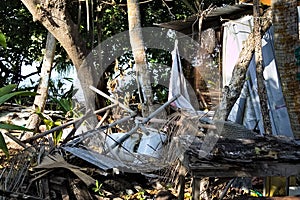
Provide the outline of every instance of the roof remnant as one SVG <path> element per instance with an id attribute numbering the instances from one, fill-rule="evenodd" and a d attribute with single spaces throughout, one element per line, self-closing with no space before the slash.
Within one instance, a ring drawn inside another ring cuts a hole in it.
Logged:
<path id="1" fill-rule="evenodd" d="M 248 4 L 238 4 L 236 5 L 227 5 L 223 7 L 218 7 L 214 9 L 205 17 L 203 22 L 202 29 L 204 30 L 208 28 L 220 27 L 221 25 L 224 21 L 236 19 L 240 17 L 245 15 L 252 14 L 252 5 Z M 197 15 L 194 15 L 184 20 L 179 20 L 158 24 L 154 24 L 160 27 L 167 28 L 182 32 L 191 32 L 193 25 L 198 19 Z"/>

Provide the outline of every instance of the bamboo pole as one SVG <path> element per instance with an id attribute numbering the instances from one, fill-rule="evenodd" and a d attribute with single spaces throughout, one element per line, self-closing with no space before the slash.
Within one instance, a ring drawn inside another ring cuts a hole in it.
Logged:
<path id="1" fill-rule="evenodd" d="M 122 108 L 127 111 L 131 113 L 135 113 L 134 111 L 129 108 L 125 105 L 119 102 L 119 101 L 112 98 L 103 92 L 93 86 L 89 86 L 90 89 L 98 94 L 114 103 L 119 105 Z"/>

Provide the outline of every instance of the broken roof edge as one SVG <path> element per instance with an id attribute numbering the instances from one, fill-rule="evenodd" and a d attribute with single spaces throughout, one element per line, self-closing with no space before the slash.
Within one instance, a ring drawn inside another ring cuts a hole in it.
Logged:
<path id="1" fill-rule="evenodd" d="M 223 23 L 228 20 L 232 20 L 237 19 L 245 15 L 252 14 L 253 10 L 253 5 L 251 4 L 238 4 L 234 5 L 228 5 L 221 7 L 217 7 L 209 12 L 205 18 L 204 19 L 202 26 L 202 30 L 208 29 L 209 28 L 220 27 L 222 23 Z M 167 28 L 178 31 L 183 32 L 189 30 L 189 32 L 193 29 L 192 27 L 198 19 L 197 15 L 192 15 L 186 19 L 167 22 L 166 23 L 154 24 L 155 25 L 163 28 Z"/>

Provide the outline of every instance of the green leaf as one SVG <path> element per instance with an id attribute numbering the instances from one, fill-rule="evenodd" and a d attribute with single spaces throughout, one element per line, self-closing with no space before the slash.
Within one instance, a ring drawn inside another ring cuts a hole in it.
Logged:
<path id="1" fill-rule="evenodd" d="M 2 121 L 0 124 L 0 129 L 12 130 L 16 130 L 29 131 L 33 131 L 30 129 L 28 129 L 24 127 L 16 125 L 4 123 Z"/>
<path id="2" fill-rule="evenodd" d="M 49 130 L 54 126 L 54 122 L 53 121 L 48 119 L 44 117 L 43 120 L 44 124 L 45 123 L 47 130 Z"/>
<path id="3" fill-rule="evenodd" d="M 64 111 L 66 113 L 71 110 L 72 110 L 72 101 L 67 99 L 62 99 L 59 101 L 60 105 Z"/>
<path id="4" fill-rule="evenodd" d="M 61 126 L 62 125 L 61 120 L 58 120 L 54 122 L 54 125 L 57 126 Z"/>
<path id="5" fill-rule="evenodd" d="M 61 131 L 55 131 L 53 134 L 53 141 L 55 145 L 57 145 L 61 139 L 62 137 L 63 131 L 59 130 Z"/>
<path id="6" fill-rule="evenodd" d="M 17 87 L 17 85 L 15 84 L 12 84 L 5 86 L 1 88 L 0 89 L 0 97 L 11 92 L 11 91 Z"/>
<path id="7" fill-rule="evenodd" d="M 72 110 L 72 100 L 70 99 L 66 99 L 62 98 L 58 100 L 59 99 L 52 98 L 54 102 L 58 104 L 59 105 L 61 110 L 66 114 L 68 112 Z"/>
<path id="8" fill-rule="evenodd" d="M 0 45 L 4 47 L 5 49 L 7 47 L 6 40 L 6 39 L 5 35 L 1 32 L 0 33 Z"/>
<path id="9" fill-rule="evenodd" d="M 5 153 L 6 157 L 9 157 L 9 152 L 4 138 L 1 132 L 0 133 L 0 149 Z"/>
<path id="10" fill-rule="evenodd" d="M 19 92 L 14 92 L 12 93 L 6 94 L 0 97 L 0 105 L 4 103 L 11 98 L 18 95 L 21 96 L 32 96 L 37 94 L 38 93 L 27 91 L 17 91 Z"/>

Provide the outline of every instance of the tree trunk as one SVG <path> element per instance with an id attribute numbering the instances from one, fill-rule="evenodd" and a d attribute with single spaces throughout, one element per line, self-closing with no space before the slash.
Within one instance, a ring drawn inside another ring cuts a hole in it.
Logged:
<path id="1" fill-rule="evenodd" d="M 232 77 L 233 77 L 230 81 L 229 86 L 224 87 L 224 92 L 223 97 L 217 110 L 214 116 L 214 119 L 226 120 L 233 106 L 239 97 L 245 81 L 246 75 L 247 70 L 250 62 L 253 55 L 254 49 L 254 35 L 255 34 L 251 33 L 243 44 L 243 48 L 241 52 L 240 53 L 237 63 L 234 68 Z M 262 34 L 263 34 L 268 30 L 271 25 L 272 20 L 271 19 L 271 12 L 269 9 L 262 17 Z"/>
<path id="2" fill-rule="evenodd" d="M 86 108 L 93 110 L 95 109 L 95 93 L 88 89 L 89 85 L 97 86 L 97 76 L 94 67 L 88 63 L 84 62 L 84 60 L 87 56 L 89 52 L 88 51 L 85 43 L 80 35 L 78 26 L 72 20 L 70 16 L 67 11 L 67 2 L 64 0 L 42 0 L 38 1 L 32 0 L 21 0 L 24 5 L 25 5 L 32 15 L 34 21 L 39 21 L 57 40 L 63 47 L 66 51 L 75 67 L 76 68 L 78 77 L 82 86 L 86 103 Z M 92 126 L 96 125 L 96 118 L 89 121 L 91 122 Z"/>
<path id="3" fill-rule="evenodd" d="M 41 68 L 41 72 L 39 84 L 37 89 L 37 93 L 40 95 L 35 96 L 34 104 L 33 106 L 33 110 L 37 110 L 38 109 L 41 113 L 43 112 L 45 107 L 48 94 L 49 82 L 51 75 L 56 46 L 56 40 L 54 36 L 49 32 L 48 32 L 46 44 L 46 51 L 43 59 L 43 63 Z M 39 125 L 40 121 L 39 115 L 34 113 L 29 117 L 28 122 L 26 127 L 30 129 L 35 129 L 33 130 L 38 131 L 37 129 Z M 31 133 L 26 133 L 23 139 L 27 139 L 32 136 Z"/>
<path id="4" fill-rule="evenodd" d="M 299 94 L 300 86 L 299 82 L 296 78 L 296 73 L 299 72 L 298 66 L 296 64 L 295 56 L 294 54 L 295 48 L 299 46 L 298 20 L 297 7 L 297 0 L 272 0 L 273 19 L 274 31 L 274 43 L 276 59 L 277 64 L 281 80 L 282 88 L 284 96 L 290 119 L 291 125 L 295 138 L 300 139 L 300 92 Z"/>
<path id="5" fill-rule="evenodd" d="M 140 93 L 140 98 L 143 104 L 143 108 L 142 112 L 143 116 L 147 116 L 152 110 L 153 95 L 152 92 L 150 75 L 147 68 L 147 64 L 145 51 L 145 47 L 142 35 L 142 31 L 140 19 L 140 12 L 138 2 L 138 0 L 127 0 L 129 31 L 130 41 L 135 62 L 137 81 Z"/>
<path id="6" fill-rule="evenodd" d="M 260 99 L 260 106 L 264 128 L 265 135 L 266 134 L 272 134 L 272 130 L 269 112 L 268 105 L 267 93 L 263 74 L 264 68 L 263 64 L 262 51 L 262 43 L 261 39 L 262 37 L 261 33 L 260 14 L 260 0 L 254 0 L 253 3 L 253 10 L 254 30 L 253 29 L 254 37 L 255 55 L 256 71 L 257 83 L 259 99 Z"/>

